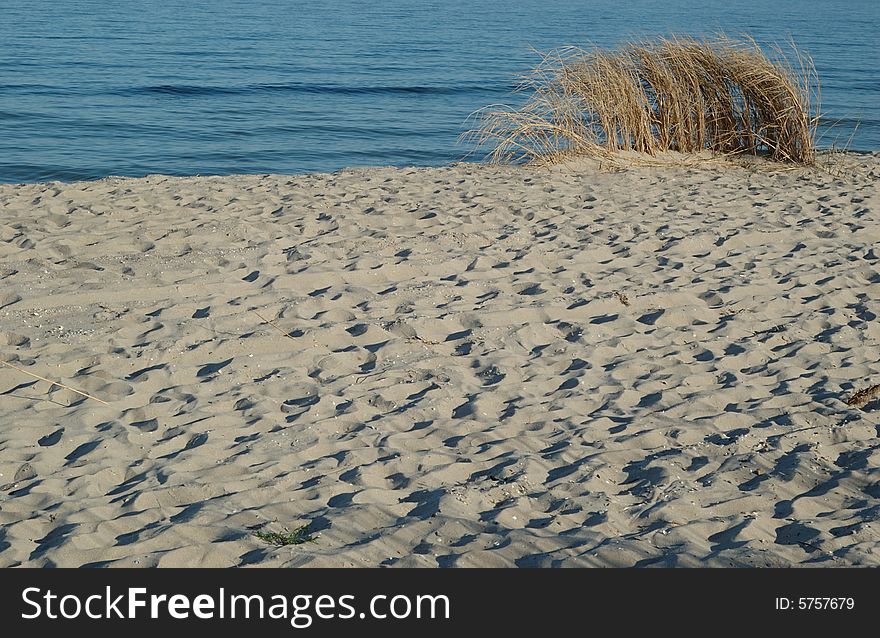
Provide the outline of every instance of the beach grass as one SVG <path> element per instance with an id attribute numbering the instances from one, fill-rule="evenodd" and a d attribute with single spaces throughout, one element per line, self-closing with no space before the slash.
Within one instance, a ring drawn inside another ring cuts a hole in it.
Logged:
<path id="1" fill-rule="evenodd" d="M 750 38 L 735 40 L 722 35 L 709 40 L 678 36 L 626 43 L 614 50 L 567 47 L 544 55 L 538 67 L 524 77 L 519 89 L 529 95 L 523 107 L 490 106 L 477 112 L 477 126 L 464 135 L 480 148 L 488 148 L 487 159 L 497 163 L 550 163 L 577 156 L 611 160 L 668 153 L 725 155 L 765 155 L 776 161 L 808 165 L 816 163 L 816 128 L 818 123 L 819 81 L 812 60 L 791 42 L 788 51 L 779 46 L 766 51 Z"/>
<path id="2" fill-rule="evenodd" d="M 255 532 L 255 536 L 261 540 L 270 544 L 278 546 L 282 546 L 297 545 L 311 542 L 315 542 L 315 538 L 310 531 L 310 525 L 306 524 L 291 531 L 285 528 L 283 532 L 276 532 L 261 530 Z"/>

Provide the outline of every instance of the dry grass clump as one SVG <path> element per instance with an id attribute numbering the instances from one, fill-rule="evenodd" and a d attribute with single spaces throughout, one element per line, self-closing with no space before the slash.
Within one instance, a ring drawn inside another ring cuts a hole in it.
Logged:
<path id="1" fill-rule="evenodd" d="M 543 56 L 542 63 L 522 81 L 521 89 L 532 93 L 522 108 L 489 107 L 479 112 L 479 126 L 466 135 L 480 146 L 490 145 L 489 159 L 496 162 L 552 162 L 574 155 L 610 159 L 624 151 L 653 155 L 663 153 L 768 154 L 772 160 L 812 165 L 816 160 L 815 138 L 818 119 L 811 107 L 819 101 L 818 80 L 812 61 L 792 46 L 793 57 L 788 57 L 777 46 L 769 57 L 753 40 L 736 41 L 723 36 L 710 40 L 676 37 L 624 45 L 614 50 L 567 48 Z"/>

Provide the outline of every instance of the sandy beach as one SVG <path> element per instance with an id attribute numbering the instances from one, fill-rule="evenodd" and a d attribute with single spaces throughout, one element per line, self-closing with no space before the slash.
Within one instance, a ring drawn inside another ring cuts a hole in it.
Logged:
<path id="1" fill-rule="evenodd" d="M 880 383 L 880 155 L 851 155 L 843 159 L 845 174 L 762 166 L 646 167 L 609 171 L 585 162 L 542 168 L 459 165 L 430 169 L 359 168 L 331 174 L 127 179 L 0 186 L 0 358 L 10 365 L 85 392 L 93 399 L 0 365 L 0 566 L 704 566 L 877 565 L 880 560 L 880 401 L 846 404 L 852 394 Z M 276 548 L 256 535 L 309 524 L 313 542 Z"/>

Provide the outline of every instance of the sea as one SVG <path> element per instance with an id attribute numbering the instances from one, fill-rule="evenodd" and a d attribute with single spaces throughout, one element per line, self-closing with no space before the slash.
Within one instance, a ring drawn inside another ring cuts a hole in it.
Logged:
<path id="1" fill-rule="evenodd" d="M 880 2 L 876 0 L 504 0 L 209 0 L 0 0 L 0 182 L 75 181 L 117 176 L 327 172 L 354 166 L 435 166 L 475 157 L 459 136 L 473 125 L 472 113 L 491 104 L 519 105 L 525 96 L 512 92 L 521 76 L 540 60 L 539 53 L 570 45 L 612 47 L 629 39 L 675 34 L 753 36 L 763 45 L 794 43 L 814 60 L 822 84 L 820 146 L 866 151 L 880 150 Z"/>

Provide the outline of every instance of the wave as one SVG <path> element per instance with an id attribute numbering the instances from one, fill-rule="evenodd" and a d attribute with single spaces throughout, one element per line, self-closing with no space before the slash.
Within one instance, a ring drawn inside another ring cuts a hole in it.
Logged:
<path id="1" fill-rule="evenodd" d="M 346 85 L 290 83 L 266 83 L 240 86 L 194 85 L 176 85 L 168 84 L 134 87 L 113 91 L 114 94 L 138 95 L 206 96 L 256 94 L 268 93 L 332 94 L 337 95 L 393 95 L 397 94 L 432 95 L 455 95 L 465 93 L 507 93 L 515 87 L 507 85 L 497 86 L 476 83 L 450 86 L 407 85 L 354 86 Z"/>
<path id="2" fill-rule="evenodd" d="M 871 125 L 876 125 L 878 120 L 866 117 L 837 117 L 833 115 L 819 116 L 819 125 L 824 126 L 837 125 L 849 127 Z"/>

